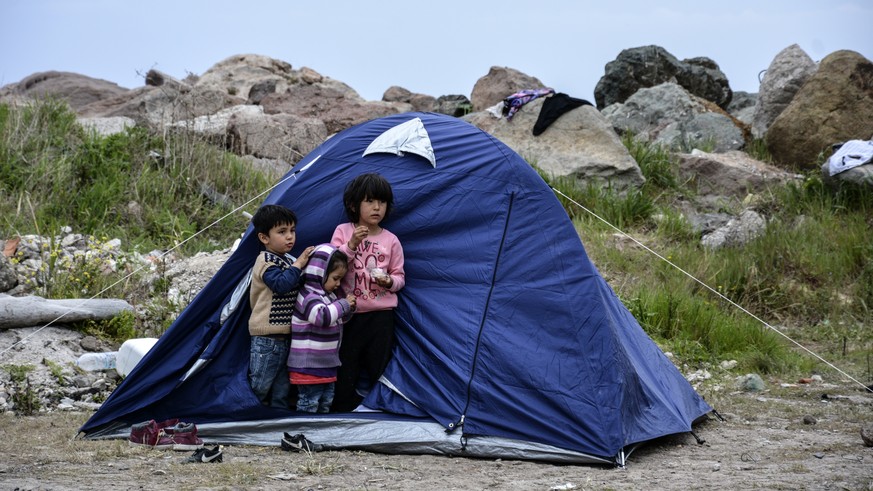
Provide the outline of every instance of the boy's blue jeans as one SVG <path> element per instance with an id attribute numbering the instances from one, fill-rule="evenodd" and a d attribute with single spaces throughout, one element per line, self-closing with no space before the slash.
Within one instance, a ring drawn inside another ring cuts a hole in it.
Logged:
<path id="1" fill-rule="evenodd" d="M 298 392 L 297 411 L 315 413 L 328 413 L 334 397 L 334 382 L 321 384 L 306 384 L 296 385 Z"/>
<path id="2" fill-rule="evenodd" d="M 287 367 L 287 359 L 291 340 L 271 338 L 264 336 L 251 336 L 251 343 L 249 373 L 249 382 L 253 391 L 262 404 L 279 408 L 288 409 L 291 386 L 288 376 Z"/>

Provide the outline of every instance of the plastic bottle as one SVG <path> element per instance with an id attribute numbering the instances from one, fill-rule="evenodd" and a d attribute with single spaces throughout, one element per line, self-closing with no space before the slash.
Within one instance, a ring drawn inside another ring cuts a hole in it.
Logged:
<path id="1" fill-rule="evenodd" d="M 117 352 L 105 352 L 101 353 L 86 353 L 80 356 L 76 362 L 76 365 L 87 371 L 102 371 L 111 369 L 115 369 Z"/>

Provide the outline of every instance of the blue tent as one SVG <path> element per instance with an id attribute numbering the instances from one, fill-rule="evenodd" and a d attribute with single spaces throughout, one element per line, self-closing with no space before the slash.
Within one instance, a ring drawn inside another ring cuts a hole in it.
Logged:
<path id="1" fill-rule="evenodd" d="M 264 201 L 292 207 L 299 217 L 296 253 L 306 246 L 329 241 L 335 226 L 343 220 L 342 193 L 347 182 L 359 173 L 379 172 L 393 184 L 396 207 L 384 225 L 399 237 L 405 250 L 407 283 L 396 311 L 397 346 L 384 376 L 363 402 L 369 410 L 343 414 L 309 415 L 261 406 L 246 383 L 249 343 L 245 281 L 260 245 L 249 227 L 237 250 L 81 430 L 89 438 L 125 437 L 132 422 L 173 417 L 196 423 L 205 442 L 278 445 L 283 432 L 301 433 L 328 449 L 352 448 L 395 453 L 424 453 L 622 464 L 634 445 L 665 435 L 691 431 L 691 424 L 711 410 L 639 325 L 592 264 L 571 221 L 550 188 L 523 158 L 492 136 L 459 119 L 432 113 L 407 113 L 369 121 L 338 133 L 312 152 L 284 177 Z"/>

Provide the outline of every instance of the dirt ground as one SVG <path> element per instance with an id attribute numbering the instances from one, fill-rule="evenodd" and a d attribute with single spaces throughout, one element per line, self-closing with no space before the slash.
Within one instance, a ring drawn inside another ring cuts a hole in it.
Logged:
<path id="1" fill-rule="evenodd" d="M 632 454 L 625 468 L 423 455 L 386 455 L 355 451 L 335 451 L 312 454 L 288 453 L 278 447 L 225 446 L 223 463 L 183 463 L 191 453 L 130 448 L 124 440 L 86 441 L 74 438 L 77 428 L 90 416 L 90 412 L 56 412 L 30 417 L 0 414 L 0 490 L 136 489 L 285 489 L 316 490 L 349 489 L 487 489 L 512 490 L 621 489 L 822 489 L 873 490 L 873 448 L 865 446 L 859 433 L 862 427 L 873 429 L 873 397 L 856 386 L 820 383 L 811 385 L 780 384 L 770 381 L 777 388 L 758 393 L 722 392 L 705 395 L 726 421 L 713 418 L 694 429 L 705 442 L 699 445 L 691 434 L 677 435 L 647 444 Z"/>

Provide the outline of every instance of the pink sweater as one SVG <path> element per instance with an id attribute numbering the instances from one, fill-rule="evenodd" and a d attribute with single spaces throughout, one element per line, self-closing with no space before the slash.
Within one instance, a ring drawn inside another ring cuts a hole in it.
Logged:
<path id="1" fill-rule="evenodd" d="M 345 292 L 354 294 L 357 301 L 357 313 L 394 309 L 397 305 L 397 292 L 405 286 L 404 260 L 403 249 L 398 239 L 394 234 L 383 228 L 379 234 L 369 236 L 360 243 L 355 251 L 349 250 L 348 243 L 354 232 L 354 225 L 348 222 L 337 226 L 330 243 L 348 256 L 350 268 L 343 280 L 342 287 Z M 390 275 L 393 281 L 391 288 L 387 289 L 380 287 L 371 277 L 369 269 L 377 266 Z"/>

